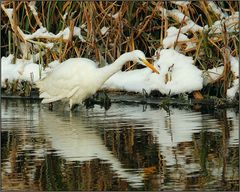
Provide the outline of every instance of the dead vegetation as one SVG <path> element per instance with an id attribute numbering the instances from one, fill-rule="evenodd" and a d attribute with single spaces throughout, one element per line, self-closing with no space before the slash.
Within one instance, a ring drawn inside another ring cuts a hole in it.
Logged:
<path id="1" fill-rule="evenodd" d="M 171 27 L 179 29 L 175 44 L 170 46 L 189 56 L 193 56 L 196 66 L 202 70 L 205 71 L 214 67 L 224 66 L 223 73 L 216 80 L 212 80 L 208 86 L 201 91 L 204 95 L 210 95 L 212 84 L 218 91 L 213 94 L 219 97 L 226 97 L 226 91 L 231 85 L 236 78 L 230 69 L 229 54 L 237 58 L 239 51 L 239 24 L 232 18 L 238 16 L 237 12 L 239 9 L 239 2 L 235 1 L 201 1 L 192 1 L 188 2 L 168 1 L 161 2 L 155 1 L 132 1 L 128 2 L 120 1 L 115 1 L 111 2 L 105 1 L 94 2 L 74 1 L 38 1 L 34 2 L 20 1 L 4 1 L 1 3 L 2 25 L 2 43 L 1 47 L 2 55 L 14 54 L 16 58 L 30 59 L 33 55 L 39 54 L 39 58 L 38 63 L 44 67 L 50 62 L 54 60 L 63 61 L 72 57 L 87 57 L 92 58 L 98 62 L 100 66 L 104 65 L 106 61 L 111 63 L 120 55 L 124 52 L 136 49 L 144 50 L 148 57 L 152 57 L 157 49 L 166 48 L 163 42 L 168 34 L 167 30 Z M 33 34 L 41 28 L 45 28 L 46 32 L 54 35 L 38 36 L 34 36 L 26 38 L 28 34 Z M 71 31 L 67 37 L 60 34 L 66 27 Z M 182 33 L 189 39 L 185 41 L 178 40 Z M 74 27 L 79 27 L 79 34 L 74 34 Z M 131 63 L 125 65 L 124 70 L 131 68 Z M 8 12 L 12 9 L 12 15 Z M 226 14 L 230 17 L 225 19 Z"/>

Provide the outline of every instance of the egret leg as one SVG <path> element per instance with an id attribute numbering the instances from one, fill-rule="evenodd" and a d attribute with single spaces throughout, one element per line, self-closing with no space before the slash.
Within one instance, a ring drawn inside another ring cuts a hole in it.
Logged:
<path id="1" fill-rule="evenodd" d="M 147 103 L 148 94 L 145 89 L 142 89 L 143 98 L 142 102 L 143 104 Z"/>
<path id="2" fill-rule="evenodd" d="M 103 102 L 105 110 L 108 110 L 110 108 L 111 104 L 111 100 L 105 91 L 103 92 L 104 94 L 104 98 Z"/>
<path id="3" fill-rule="evenodd" d="M 80 105 L 77 104 L 75 104 L 70 107 L 70 111 L 74 111 L 76 109 L 78 109 L 76 108 Z"/>
<path id="4" fill-rule="evenodd" d="M 73 104 L 73 102 L 71 98 L 69 102 L 70 107 L 70 111 L 74 111 L 79 105 L 80 104 Z"/>
<path id="5" fill-rule="evenodd" d="M 142 93 L 145 100 L 146 99 L 148 98 L 148 94 L 146 90 L 144 89 L 142 89 Z"/>
<path id="6" fill-rule="evenodd" d="M 96 101 L 94 100 L 93 96 L 90 97 L 84 100 L 84 104 L 86 108 L 87 109 L 94 108 L 94 105 Z"/>
<path id="7" fill-rule="evenodd" d="M 71 98 L 69 101 L 69 106 L 71 111 L 72 109 L 73 103 Z"/>
<path id="8" fill-rule="evenodd" d="M 53 109 L 53 103 L 51 101 L 49 104 L 49 110 L 52 111 Z"/>

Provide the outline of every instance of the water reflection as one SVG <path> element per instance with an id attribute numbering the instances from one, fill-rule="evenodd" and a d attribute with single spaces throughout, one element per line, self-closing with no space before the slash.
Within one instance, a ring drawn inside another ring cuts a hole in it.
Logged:
<path id="1" fill-rule="evenodd" d="M 222 110 L 209 113 L 197 112 L 181 109 L 171 108 L 169 112 L 159 109 L 146 108 L 141 105 L 125 105 L 113 104 L 107 112 L 97 106 L 91 110 L 82 109 L 78 112 L 70 114 L 62 111 L 48 111 L 41 107 L 38 102 L 25 102 L 17 100 L 2 100 L 2 177 L 4 189 L 59 190 L 164 190 L 211 190 L 239 190 L 238 175 L 238 166 L 239 162 L 238 153 L 238 114 L 232 110 Z"/>
<path id="2" fill-rule="evenodd" d="M 51 112 L 45 110 L 41 116 L 43 120 L 43 125 L 39 126 L 44 129 L 45 134 L 50 138 L 51 146 L 58 151 L 59 155 L 69 161 L 78 161 L 80 162 L 89 161 L 97 158 L 104 162 L 104 164 L 110 164 L 111 169 L 121 178 L 125 179 L 134 187 L 138 187 L 143 185 L 143 179 L 138 172 L 142 170 L 134 170 L 130 168 L 124 168 L 120 161 L 108 150 L 96 129 L 98 126 L 98 116 L 87 116 L 76 113 L 71 114 L 68 120 L 69 114 L 66 114 L 65 119 L 61 114 L 61 116 Z"/>

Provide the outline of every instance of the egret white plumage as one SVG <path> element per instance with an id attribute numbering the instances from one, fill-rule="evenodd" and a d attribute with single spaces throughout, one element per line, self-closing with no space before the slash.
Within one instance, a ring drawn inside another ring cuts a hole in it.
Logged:
<path id="1" fill-rule="evenodd" d="M 150 68 L 150 69 L 156 73 L 160 73 L 147 61 L 143 52 L 139 50 L 133 50 L 135 51 L 125 53 L 120 56 L 115 62 L 107 66 L 100 68 L 97 67 L 96 63 L 89 59 L 85 58 L 72 58 L 67 60 L 61 64 L 54 70 L 41 80 L 35 83 L 39 89 L 40 93 L 40 98 L 43 98 L 42 103 L 49 103 L 60 100 L 65 101 L 69 101 L 70 109 L 76 104 L 79 104 L 86 99 L 95 93 L 99 90 L 106 80 L 121 69 L 124 64 L 129 61 L 135 61 Z"/>

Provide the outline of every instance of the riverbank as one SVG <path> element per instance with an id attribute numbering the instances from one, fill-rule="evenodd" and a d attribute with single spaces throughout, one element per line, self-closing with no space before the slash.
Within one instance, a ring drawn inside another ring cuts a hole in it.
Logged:
<path id="1" fill-rule="evenodd" d="M 171 106 L 174 107 L 194 109 L 206 109 L 213 110 L 223 108 L 236 108 L 238 111 L 239 105 L 239 100 L 236 96 L 234 99 L 228 100 L 224 98 L 220 98 L 212 96 L 208 98 L 198 99 L 191 98 L 191 95 L 179 95 L 172 97 L 160 96 L 160 92 L 152 92 L 149 94 L 145 93 L 141 94 L 137 93 L 122 91 L 98 91 L 95 95 L 85 101 L 84 103 L 87 108 L 91 108 L 96 104 L 101 106 L 107 109 L 111 106 L 111 103 L 135 104 L 151 105 L 149 106 L 153 107 L 158 107 L 166 109 Z M 14 99 L 37 100 L 43 100 L 39 97 L 39 93 L 37 89 L 32 89 L 31 93 L 27 96 L 11 95 L 6 94 L 2 89 L 1 99 Z"/>

